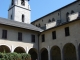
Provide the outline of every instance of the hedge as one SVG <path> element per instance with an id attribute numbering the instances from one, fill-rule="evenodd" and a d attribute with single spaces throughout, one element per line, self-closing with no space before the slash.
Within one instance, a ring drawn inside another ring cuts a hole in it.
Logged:
<path id="1" fill-rule="evenodd" d="M 29 54 L 23 53 L 0 53 L 0 60 L 31 60 L 31 56 Z"/>

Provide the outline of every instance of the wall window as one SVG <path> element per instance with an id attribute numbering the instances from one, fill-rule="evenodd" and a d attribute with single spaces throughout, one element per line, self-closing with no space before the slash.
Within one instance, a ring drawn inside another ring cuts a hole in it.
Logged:
<path id="1" fill-rule="evenodd" d="M 48 22 L 49 23 L 52 21 L 49 19 Z"/>
<path id="2" fill-rule="evenodd" d="M 41 27 L 40 23 L 38 26 L 39 27 Z"/>
<path id="3" fill-rule="evenodd" d="M 18 32 L 18 41 L 22 41 L 22 33 L 20 32 Z"/>
<path id="4" fill-rule="evenodd" d="M 75 12 L 72 10 L 71 13 L 72 14 Z"/>
<path id="5" fill-rule="evenodd" d="M 43 25 L 46 26 L 46 24 Z"/>
<path id="6" fill-rule="evenodd" d="M 37 28 L 37 25 L 36 26 Z"/>
<path id="7" fill-rule="evenodd" d="M 52 17 L 52 21 L 55 21 L 54 17 L 53 19 Z"/>
<path id="8" fill-rule="evenodd" d="M 25 0 L 21 0 L 21 5 L 25 6 L 23 5 L 25 5 Z"/>
<path id="9" fill-rule="evenodd" d="M 53 31 L 52 34 L 52 39 L 56 39 L 56 31 Z"/>
<path id="10" fill-rule="evenodd" d="M 2 30 L 2 37 L 3 39 L 7 39 L 7 30 Z"/>
<path id="11" fill-rule="evenodd" d="M 59 17 L 59 12 L 58 15 Z"/>
<path id="12" fill-rule="evenodd" d="M 14 5 L 14 0 L 12 0 L 11 5 Z"/>
<path id="13" fill-rule="evenodd" d="M 12 14 L 10 18 L 11 18 L 12 21 L 13 17 Z"/>
<path id="14" fill-rule="evenodd" d="M 65 27 L 65 36 L 69 36 L 70 35 L 69 28 L 70 27 Z"/>
<path id="15" fill-rule="evenodd" d="M 24 15 L 22 15 L 22 22 L 24 22 Z"/>
<path id="16" fill-rule="evenodd" d="M 45 35 L 43 33 L 42 38 L 42 42 L 45 42 Z"/>
<path id="17" fill-rule="evenodd" d="M 35 42 L 35 35 L 31 35 L 31 41 L 34 42 Z"/>
<path id="18" fill-rule="evenodd" d="M 70 21 L 69 20 L 69 16 L 68 18 L 69 14 L 67 11 L 66 16 L 66 22 Z"/>

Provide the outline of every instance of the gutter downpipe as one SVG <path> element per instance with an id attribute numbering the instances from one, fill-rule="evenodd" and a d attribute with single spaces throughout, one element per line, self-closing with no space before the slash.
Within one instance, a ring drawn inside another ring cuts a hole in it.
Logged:
<path id="1" fill-rule="evenodd" d="M 40 47 L 39 43 L 39 39 L 40 33 L 38 35 L 38 60 L 40 60 L 40 52 L 39 49 L 40 51 L 39 47 L 40 49 L 39 45 Z"/>

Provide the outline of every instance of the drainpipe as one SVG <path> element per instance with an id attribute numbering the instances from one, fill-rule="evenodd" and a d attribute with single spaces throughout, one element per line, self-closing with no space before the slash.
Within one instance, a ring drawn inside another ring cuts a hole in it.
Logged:
<path id="1" fill-rule="evenodd" d="M 38 60 L 40 60 L 40 52 L 39 49 L 40 51 L 39 47 L 40 49 L 39 44 L 39 40 L 40 34 L 38 34 Z"/>

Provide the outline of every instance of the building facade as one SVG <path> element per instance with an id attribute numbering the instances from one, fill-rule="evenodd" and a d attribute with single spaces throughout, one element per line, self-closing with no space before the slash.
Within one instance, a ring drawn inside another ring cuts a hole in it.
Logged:
<path id="1" fill-rule="evenodd" d="M 80 1 L 78 0 L 75 1 L 61 8 L 46 15 L 30 23 L 30 14 L 31 8 L 30 10 L 30 5 L 28 4 L 29 0 L 11 0 L 11 4 L 8 11 L 8 19 L 2 18 L 0 16 L 0 52 L 4 52 L 5 51 L 7 53 L 13 52 L 22 53 L 29 53 L 31 56 L 32 60 L 80 60 L 80 36 L 79 38 L 80 34 Z"/>

